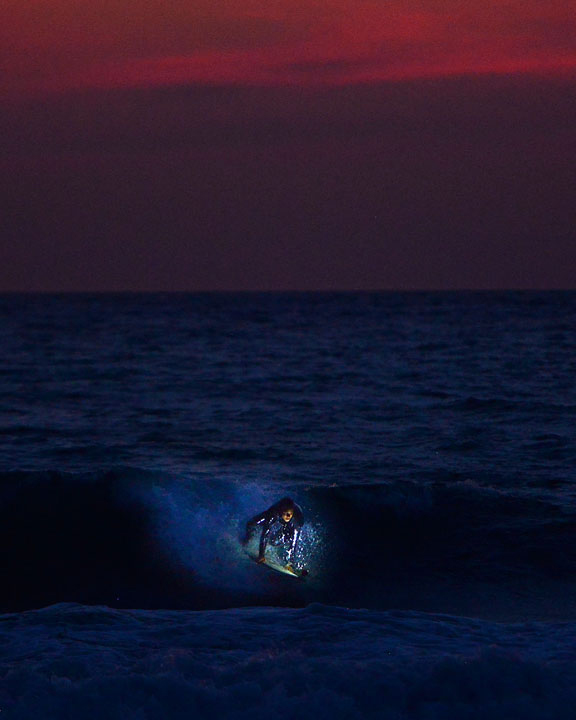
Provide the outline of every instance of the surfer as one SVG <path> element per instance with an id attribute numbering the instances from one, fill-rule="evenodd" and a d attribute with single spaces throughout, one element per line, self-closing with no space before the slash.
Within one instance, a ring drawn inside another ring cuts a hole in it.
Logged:
<path id="1" fill-rule="evenodd" d="M 304 521 L 302 509 L 290 498 L 286 497 L 277 502 L 265 511 L 249 520 L 246 525 L 246 534 L 243 545 L 247 545 L 259 527 L 261 532 L 257 562 L 261 563 L 265 562 L 265 553 L 268 543 L 275 546 L 281 545 L 286 548 L 287 569 L 292 570 L 295 555 L 301 530 Z"/>

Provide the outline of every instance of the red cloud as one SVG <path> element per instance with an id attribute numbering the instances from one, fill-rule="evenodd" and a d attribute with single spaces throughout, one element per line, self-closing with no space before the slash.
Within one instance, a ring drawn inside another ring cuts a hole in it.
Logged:
<path id="1" fill-rule="evenodd" d="M 194 83 L 233 83 L 245 85 L 325 85 L 460 74 L 552 71 L 576 67 L 576 21 L 571 0 L 525 1 L 468 0 L 463 2 L 431 0 L 270 0 L 265 5 L 259 0 L 223 0 L 216 5 L 205 0 L 170 2 L 131 0 L 53 0 L 50 6 L 43 0 L 8 0 L 0 26 L 0 39 L 9 93 L 30 93 L 91 87 L 142 87 Z"/>

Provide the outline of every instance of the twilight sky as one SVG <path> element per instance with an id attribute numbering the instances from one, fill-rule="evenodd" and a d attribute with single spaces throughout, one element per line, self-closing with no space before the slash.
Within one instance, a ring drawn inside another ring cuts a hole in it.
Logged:
<path id="1" fill-rule="evenodd" d="M 576 287 L 576 11 L 572 0 L 277 0 L 171 0 L 4 0 L 0 9 L 0 208 L 0 290 L 185 290 Z"/>

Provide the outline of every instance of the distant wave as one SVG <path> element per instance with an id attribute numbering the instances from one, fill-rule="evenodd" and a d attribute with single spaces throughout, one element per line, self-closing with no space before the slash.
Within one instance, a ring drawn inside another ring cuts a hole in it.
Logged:
<path id="1" fill-rule="evenodd" d="M 470 482 L 436 483 L 426 487 L 409 482 L 369 485 L 295 487 L 292 494 L 303 507 L 308 521 L 300 561 L 310 569 L 310 578 L 302 583 L 267 572 L 246 559 L 239 542 L 246 519 L 288 491 L 273 484 L 242 485 L 228 481 L 192 482 L 126 467 L 85 476 L 60 473 L 5 473 L 0 476 L 0 555 L 4 580 L 1 609 L 16 610 L 67 601 L 127 607 L 214 608 L 249 605 L 303 606 L 312 600 L 355 607 L 420 609 L 509 619 L 533 617 L 576 617 L 576 519 L 568 507 L 552 504 L 535 495 L 490 490 Z"/>

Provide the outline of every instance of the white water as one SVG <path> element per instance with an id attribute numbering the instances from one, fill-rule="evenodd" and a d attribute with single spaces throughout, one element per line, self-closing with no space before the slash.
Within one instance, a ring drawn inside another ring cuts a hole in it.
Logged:
<path id="1" fill-rule="evenodd" d="M 573 718 L 576 698 L 576 623 L 528 623 L 507 625 L 450 616 L 410 612 L 379 612 L 312 605 L 305 609 L 256 608 L 197 612 L 122 610 L 67 604 L 0 617 L 0 716 L 12 720 L 156 720 L 194 718 L 272 719 L 311 718 L 359 718 L 437 720 L 536 720 Z"/>

